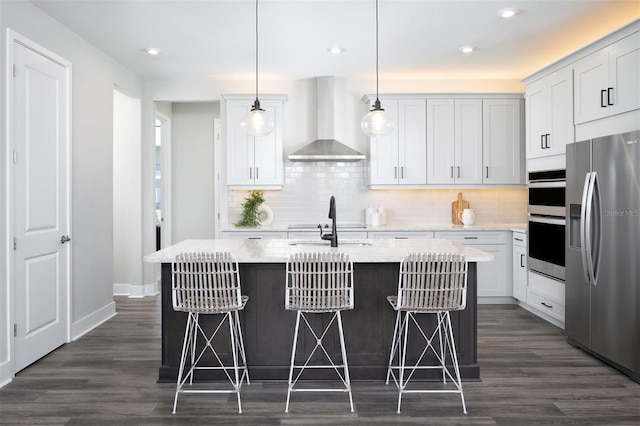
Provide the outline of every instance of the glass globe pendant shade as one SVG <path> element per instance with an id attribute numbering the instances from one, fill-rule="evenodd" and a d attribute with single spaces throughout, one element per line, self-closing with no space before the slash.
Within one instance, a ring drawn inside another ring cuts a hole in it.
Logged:
<path id="1" fill-rule="evenodd" d="M 249 113 L 244 118 L 241 122 L 240 125 L 247 134 L 254 137 L 266 136 L 273 132 L 275 125 L 275 120 L 272 115 L 260 107 L 260 102 L 256 98 L 256 101 Z"/>
<path id="2" fill-rule="evenodd" d="M 395 126 L 395 121 L 393 116 L 380 107 L 380 101 L 376 100 L 374 108 L 365 115 L 361 121 L 361 128 L 367 136 L 372 137 L 384 136 L 390 134 L 393 130 Z"/>

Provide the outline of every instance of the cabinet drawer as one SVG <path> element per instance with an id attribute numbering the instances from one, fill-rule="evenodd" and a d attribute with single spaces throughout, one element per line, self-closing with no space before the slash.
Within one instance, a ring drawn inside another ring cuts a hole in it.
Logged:
<path id="1" fill-rule="evenodd" d="M 444 232 L 435 232 L 435 238 L 441 238 L 464 244 L 472 245 L 477 244 L 505 244 L 507 240 L 506 232 L 476 231 L 448 231 Z"/>
<path id="2" fill-rule="evenodd" d="M 564 283 L 529 271 L 529 289 L 539 295 L 549 300 L 564 306 L 565 302 L 565 285 Z"/>
<path id="3" fill-rule="evenodd" d="M 514 247 L 515 246 L 527 248 L 527 236 L 525 233 L 517 232 L 514 231 L 512 238 Z"/>
<path id="4" fill-rule="evenodd" d="M 564 322 L 565 316 L 565 306 L 540 294 L 534 289 L 530 285 L 529 287 L 527 297 L 527 304 L 560 320 Z"/>

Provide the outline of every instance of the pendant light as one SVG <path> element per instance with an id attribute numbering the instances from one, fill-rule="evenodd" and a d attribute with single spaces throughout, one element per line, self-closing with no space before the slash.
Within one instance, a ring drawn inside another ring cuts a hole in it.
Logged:
<path id="1" fill-rule="evenodd" d="M 393 116 L 381 108 L 378 91 L 379 82 L 378 71 L 378 0 L 376 0 L 376 99 L 373 107 L 363 118 L 361 122 L 361 127 L 364 133 L 370 137 L 375 137 L 387 135 L 395 128 L 395 121 Z"/>
<path id="2" fill-rule="evenodd" d="M 258 98 L 258 0 L 255 0 L 255 44 L 256 48 L 255 59 L 256 70 L 255 68 L 256 79 L 255 77 L 256 98 L 249 113 L 244 118 L 241 122 L 240 125 L 248 135 L 255 137 L 268 135 L 275 129 L 275 121 L 272 115 L 265 110 L 261 108 L 259 99 Z"/>

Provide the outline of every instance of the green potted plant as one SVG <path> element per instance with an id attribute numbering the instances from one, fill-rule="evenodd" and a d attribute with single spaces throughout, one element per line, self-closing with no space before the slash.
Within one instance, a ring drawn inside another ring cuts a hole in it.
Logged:
<path id="1" fill-rule="evenodd" d="M 257 190 L 250 191 L 243 204 L 243 210 L 241 219 L 233 225 L 237 227 L 256 227 L 260 225 L 259 214 L 259 207 L 265 200 L 263 191 Z"/>

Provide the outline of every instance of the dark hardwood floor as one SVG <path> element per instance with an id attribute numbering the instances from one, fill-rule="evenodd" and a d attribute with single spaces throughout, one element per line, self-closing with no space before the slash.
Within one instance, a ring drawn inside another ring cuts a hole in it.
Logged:
<path id="1" fill-rule="evenodd" d="M 422 425 L 480 424 L 519 425 L 640 425 L 640 386 L 601 362 L 568 345 L 562 331 L 516 306 L 498 305 L 479 305 L 478 354 L 482 381 L 463 383 L 468 414 L 463 415 L 458 395 L 408 395 L 403 398 L 402 415 L 395 414 L 397 394 L 393 385 L 385 386 L 383 382 L 357 382 L 352 386 L 356 412 L 350 414 L 346 394 L 293 394 L 290 413 L 285 415 L 286 382 L 254 382 L 242 388 L 243 414 L 238 414 L 234 395 L 182 395 L 176 415 L 171 414 L 174 385 L 156 383 L 160 358 L 160 315 L 158 297 L 141 299 L 116 298 L 119 315 L 71 344 L 67 344 L 18 374 L 12 382 L 0 390 L 0 424 L 61 425 L 120 424 L 150 425 L 169 424 L 280 425 L 360 424 L 367 425 L 407 424 Z"/>

